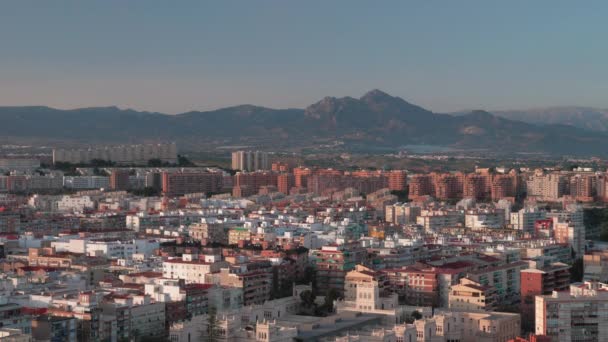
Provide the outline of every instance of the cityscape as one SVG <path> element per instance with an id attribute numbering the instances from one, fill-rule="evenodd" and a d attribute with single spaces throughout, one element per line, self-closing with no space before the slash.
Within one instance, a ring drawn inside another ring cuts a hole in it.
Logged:
<path id="1" fill-rule="evenodd" d="M 0 342 L 608 342 L 608 108 L 604 44 L 606 4 L 590 1 L 587 7 L 549 1 L 493 3 L 472 0 L 440 3 L 337 1 L 333 2 L 235 1 L 98 1 L 50 4 L 10 0 L 0 5 L 0 34 L 4 39 L 0 70 Z"/>

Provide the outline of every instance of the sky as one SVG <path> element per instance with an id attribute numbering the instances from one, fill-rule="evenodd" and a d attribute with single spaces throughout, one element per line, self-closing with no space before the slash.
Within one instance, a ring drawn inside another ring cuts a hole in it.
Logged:
<path id="1" fill-rule="evenodd" d="M 369 90 L 377 88 L 434 111 L 445 112 L 469 109 L 519 109 L 531 107 L 574 105 L 608 108 L 608 42 L 607 1 L 516 0 L 506 1 L 469 0 L 443 1 L 276 0 L 208 1 L 107 0 L 61 1 L 2 0 L 0 4 L 0 105 L 45 105 L 60 108 L 107 106 L 173 113 L 195 110 L 208 110 L 231 105 L 251 104 L 280 108 L 295 107 L 302 108 L 327 96 L 360 96 Z"/>

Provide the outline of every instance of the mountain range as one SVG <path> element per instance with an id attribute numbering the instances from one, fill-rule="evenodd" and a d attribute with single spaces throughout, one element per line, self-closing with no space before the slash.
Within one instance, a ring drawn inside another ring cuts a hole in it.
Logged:
<path id="1" fill-rule="evenodd" d="M 578 106 L 564 106 L 560 107 L 554 107 L 536 108 L 513 110 L 494 110 L 491 114 L 511 120 L 515 120 L 542 126 L 554 124 L 566 125 L 593 131 L 608 132 L 608 109 L 602 109 L 590 107 Z M 461 116 L 470 113 L 470 111 L 460 111 L 449 114 L 456 116 Z"/>
<path id="2" fill-rule="evenodd" d="M 347 97 L 326 97 L 304 109 L 274 109 L 249 105 L 244 105 L 203 112 L 196 111 L 173 115 L 138 111 L 113 107 L 103 107 L 63 110 L 40 106 L 0 107 L 0 136 L 4 142 L 37 141 L 51 144 L 82 143 L 86 144 L 148 142 L 172 140 L 189 149 L 203 149 L 210 146 L 257 146 L 261 148 L 290 148 L 312 146 L 340 140 L 345 146 L 362 149 L 397 148 L 407 145 L 433 145 L 465 150 L 482 150 L 509 153 L 543 153 L 557 155 L 593 155 L 608 156 L 605 146 L 608 142 L 608 133 L 596 125 L 589 126 L 586 122 L 591 115 L 584 111 L 573 113 L 567 111 L 535 112 L 527 116 L 525 112 L 505 111 L 493 114 L 479 110 L 455 114 L 435 113 L 378 90 L 372 90 L 359 98 Z M 597 120 L 607 117 L 596 114 Z"/>

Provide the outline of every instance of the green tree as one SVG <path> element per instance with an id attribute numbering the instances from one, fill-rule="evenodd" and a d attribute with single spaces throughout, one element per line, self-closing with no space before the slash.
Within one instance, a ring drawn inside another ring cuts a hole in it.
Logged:
<path id="1" fill-rule="evenodd" d="M 571 277 L 571 281 L 574 282 L 578 282 L 582 281 L 584 274 L 584 263 L 582 258 L 579 258 L 574 261 L 570 271 Z"/>
<path id="2" fill-rule="evenodd" d="M 283 281 L 280 287 L 279 288 L 280 297 L 278 298 L 282 298 L 291 296 L 293 292 L 293 283 L 288 281 Z"/>
<path id="3" fill-rule="evenodd" d="M 302 277 L 297 282 L 297 284 L 303 285 L 301 284 L 307 285 L 312 284 L 312 289 L 315 290 L 316 288 L 316 270 L 311 266 L 307 266 L 304 271 Z"/>
<path id="4" fill-rule="evenodd" d="M 407 202 L 408 200 L 408 190 L 393 190 L 392 189 L 391 194 L 397 196 L 399 202 Z"/>
<path id="5" fill-rule="evenodd" d="M 116 165 L 114 164 L 116 163 L 109 160 L 97 159 L 92 159 L 90 162 L 90 166 L 95 167 L 108 167 Z"/>
<path id="6" fill-rule="evenodd" d="M 197 165 L 191 161 L 186 157 L 182 155 L 179 155 L 177 156 L 178 160 L 178 166 L 187 167 L 192 167 Z"/>
<path id="7" fill-rule="evenodd" d="M 315 302 L 315 297 L 312 291 L 308 290 L 307 290 L 300 293 L 301 305 L 301 313 L 306 315 L 310 315 L 314 314 L 317 308 L 317 306 Z"/>
<path id="8" fill-rule="evenodd" d="M 339 292 L 335 289 L 334 288 L 330 288 L 327 293 L 324 299 L 324 303 L 323 308 L 326 312 L 333 312 L 334 306 L 334 301 L 340 298 L 341 297 Z"/>
<path id="9" fill-rule="evenodd" d="M 159 159 L 158 158 L 154 158 L 149 160 L 148 159 L 147 165 L 150 167 L 161 167 L 163 166 L 163 162 Z"/>
<path id="10" fill-rule="evenodd" d="M 608 241 L 608 222 L 603 222 L 600 226 L 600 234 L 599 239 L 602 241 Z"/>
<path id="11" fill-rule="evenodd" d="M 422 318 L 422 314 L 416 310 L 409 315 L 407 315 L 404 311 L 402 314 L 401 318 L 405 323 L 412 324 L 413 322 Z"/>
<path id="12" fill-rule="evenodd" d="M 132 193 L 137 196 L 151 197 L 160 195 L 160 191 L 159 190 L 152 187 L 146 187 L 143 189 L 132 189 L 131 192 Z"/>
<path id="13" fill-rule="evenodd" d="M 210 306 L 208 310 L 206 323 L 203 327 L 201 333 L 201 337 L 200 342 L 215 342 L 219 340 L 219 330 L 217 318 L 217 310 L 214 306 Z"/>

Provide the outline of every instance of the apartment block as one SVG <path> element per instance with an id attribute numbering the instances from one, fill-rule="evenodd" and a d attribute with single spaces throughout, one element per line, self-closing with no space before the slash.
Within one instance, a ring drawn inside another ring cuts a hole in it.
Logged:
<path id="1" fill-rule="evenodd" d="M 585 253 L 583 258 L 584 262 L 584 280 L 589 281 L 593 281 L 597 282 L 608 283 L 608 250 L 593 250 Z"/>
<path id="2" fill-rule="evenodd" d="M 174 142 L 166 144 L 155 144 L 135 145 L 113 146 L 102 146 L 79 149 L 53 149 L 53 163 L 64 162 L 68 162 L 74 164 L 85 164 L 95 159 L 110 161 L 120 164 L 131 164 L 146 165 L 150 159 L 158 159 L 164 162 L 173 163 L 177 163 L 177 148 Z"/>
<path id="3" fill-rule="evenodd" d="M 472 310 L 479 310 L 492 311 L 496 309 L 498 304 L 494 287 L 486 286 L 466 278 L 461 278 L 459 284 L 451 286 L 449 297 L 449 307 L 453 309 Z"/>
<path id="4" fill-rule="evenodd" d="M 232 170 L 248 171 L 271 170 L 269 162 L 268 153 L 260 151 L 233 151 L 232 154 Z"/>
<path id="5" fill-rule="evenodd" d="M 216 172 L 162 172 L 162 190 L 165 195 L 170 196 L 178 196 L 190 193 L 214 193 L 222 190 L 223 174 Z"/>
<path id="6" fill-rule="evenodd" d="M 551 341 L 567 342 L 574 341 L 586 341 L 595 342 L 608 341 L 608 293 L 604 285 L 597 283 L 578 283 L 570 285 L 570 292 L 559 292 L 555 291 L 550 295 L 537 296 L 535 302 L 536 309 L 535 318 L 535 334 L 540 335 L 545 335 L 551 338 Z"/>

